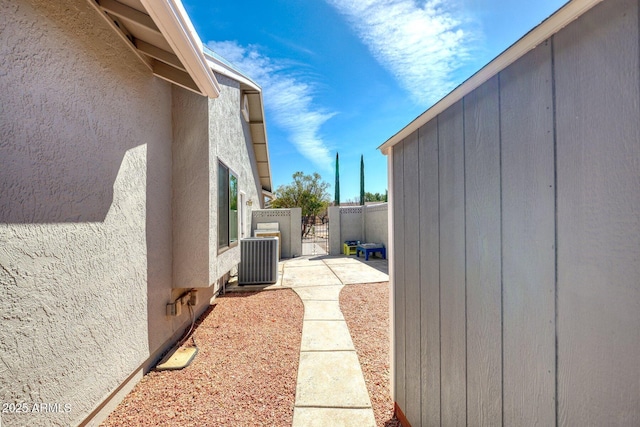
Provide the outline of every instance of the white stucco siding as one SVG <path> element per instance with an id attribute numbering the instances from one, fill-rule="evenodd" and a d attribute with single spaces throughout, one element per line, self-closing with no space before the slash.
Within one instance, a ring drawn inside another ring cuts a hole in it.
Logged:
<path id="1" fill-rule="evenodd" d="M 211 181 L 210 185 L 212 201 L 210 212 L 210 225 L 211 243 L 209 247 L 211 264 L 210 269 L 212 283 L 236 266 L 240 261 L 240 244 L 218 254 L 217 239 L 217 178 L 218 161 L 222 161 L 227 166 L 238 176 L 239 186 L 238 191 L 246 193 L 246 199 L 254 203 L 250 206 L 246 205 L 242 206 L 245 220 L 245 236 L 249 236 L 251 224 L 251 210 L 260 208 L 259 202 L 260 198 L 256 185 L 255 164 L 251 135 L 248 124 L 244 120 L 241 113 L 241 96 L 240 83 L 219 74 L 215 74 L 221 87 L 221 93 L 220 98 L 209 100 L 209 136 Z"/>
<path id="2" fill-rule="evenodd" d="M 37 420 L 3 414 L 3 425 L 75 425 L 81 421 L 128 377 L 175 331 L 163 310 L 171 289 L 171 85 L 154 77 L 85 0 L 63 2 L 0 0 L 0 230 L 0 402 L 68 403 L 72 409 L 67 413 L 40 415 Z M 168 325 L 149 348 L 148 329 L 156 330 L 160 322 Z"/>

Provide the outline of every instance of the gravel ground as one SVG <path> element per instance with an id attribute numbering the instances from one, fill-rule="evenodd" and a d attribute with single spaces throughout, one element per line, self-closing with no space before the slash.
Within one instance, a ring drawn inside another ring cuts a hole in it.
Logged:
<path id="1" fill-rule="evenodd" d="M 350 331 L 357 352 L 371 400 L 377 425 L 387 427 L 400 427 L 399 421 L 393 416 L 393 402 L 390 395 L 389 336 L 389 282 L 381 283 L 348 285 L 343 288 L 340 295 L 340 306 Z"/>
<path id="2" fill-rule="evenodd" d="M 303 304 L 291 289 L 256 293 L 229 294 L 217 298 L 215 306 L 197 320 L 198 326 L 193 335 L 200 350 L 191 365 L 182 370 L 148 373 L 102 425 L 107 426 L 235 426 L 290 426 L 292 422 L 303 315 Z"/>

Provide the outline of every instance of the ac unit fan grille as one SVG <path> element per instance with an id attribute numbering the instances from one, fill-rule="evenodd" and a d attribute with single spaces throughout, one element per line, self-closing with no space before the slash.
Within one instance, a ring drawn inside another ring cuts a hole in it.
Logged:
<path id="1" fill-rule="evenodd" d="M 249 238 L 241 240 L 241 261 L 239 266 L 238 285 L 259 284 L 269 284 L 276 283 L 278 278 L 278 249 L 279 239 L 275 238 Z"/>

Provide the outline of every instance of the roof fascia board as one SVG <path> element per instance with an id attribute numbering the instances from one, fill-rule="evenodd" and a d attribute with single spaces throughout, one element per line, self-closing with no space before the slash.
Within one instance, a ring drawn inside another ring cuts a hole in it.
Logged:
<path id="1" fill-rule="evenodd" d="M 205 56 L 211 69 L 216 72 L 239 82 L 246 85 L 255 90 L 261 92 L 262 90 L 260 86 L 248 77 L 219 58 L 205 51 Z"/>
<path id="2" fill-rule="evenodd" d="M 193 26 L 180 0 L 141 0 L 142 4 L 164 36 L 176 55 L 184 65 L 187 71 L 203 94 L 211 98 L 217 98 L 220 93 L 220 87 L 203 54 L 202 43 Z"/>
<path id="3" fill-rule="evenodd" d="M 485 66 L 405 127 L 377 148 L 385 155 L 388 155 L 391 148 L 452 105 L 494 76 L 503 70 L 583 14 L 603 0 L 571 0 L 556 12 L 524 36 Z"/>

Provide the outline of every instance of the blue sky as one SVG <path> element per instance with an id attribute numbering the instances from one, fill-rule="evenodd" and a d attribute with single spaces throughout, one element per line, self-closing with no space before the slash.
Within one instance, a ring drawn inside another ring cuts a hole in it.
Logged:
<path id="1" fill-rule="evenodd" d="M 331 185 L 330 193 L 333 198 L 335 154 L 340 153 L 341 201 L 358 198 L 360 156 L 365 155 L 365 191 L 384 193 L 387 188 L 386 159 L 376 148 L 564 4 L 565 0 L 277 0 L 241 0 L 233 1 L 183 0 L 184 5 L 203 43 L 236 65 L 262 86 L 274 188 L 291 182 L 294 171 L 318 172 Z"/>

